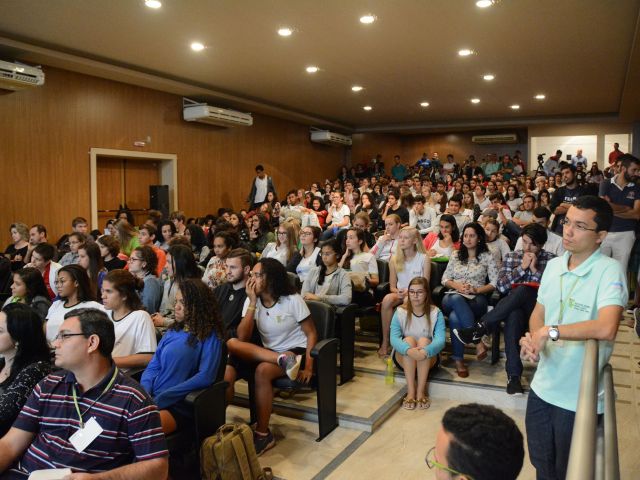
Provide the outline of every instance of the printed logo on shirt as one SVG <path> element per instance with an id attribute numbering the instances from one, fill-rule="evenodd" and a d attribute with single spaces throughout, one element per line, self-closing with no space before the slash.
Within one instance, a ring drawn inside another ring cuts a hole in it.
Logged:
<path id="1" fill-rule="evenodd" d="M 574 298 L 569 298 L 568 303 L 569 308 L 575 310 L 585 313 L 589 313 L 591 310 L 591 306 L 589 305 L 576 302 Z"/>
<path id="2" fill-rule="evenodd" d="M 628 192 L 626 198 L 631 200 L 635 200 L 635 192 L 636 191 L 632 190 Z"/>

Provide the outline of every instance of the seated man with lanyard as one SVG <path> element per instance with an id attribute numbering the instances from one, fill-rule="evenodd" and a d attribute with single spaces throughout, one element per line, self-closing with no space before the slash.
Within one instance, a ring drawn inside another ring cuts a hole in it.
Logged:
<path id="1" fill-rule="evenodd" d="M 101 473 L 100 478 L 139 479 L 155 480 L 168 477 L 168 454 L 158 412 L 150 398 L 137 382 L 122 374 L 112 361 L 111 354 L 115 340 L 114 328 L 106 313 L 95 309 L 77 309 L 67 314 L 54 341 L 56 366 L 68 371 L 52 373 L 39 382 L 9 432 L 0 441 L 0 479 L 26 479 L 33 471 L 47 469 L 69 469 L 74 472 L 64 477 L 68 479 L 88 478 L 87 473 Z"/>
<path id="2" fill-rule="evenodd" d="M 454 335 L 464 344 L 479 343 L 483 335 L 492 332 L 504 320 L 504 334 L 506 361 L 506 368 L 508 379 L 506 392 L 511 395 L 523 393 L 520 379 L 523 369 L 520 353 L 519 341 L 526 331 L 528 320 L 535 306 L 539 283 L 548 261 L 556 256 L 542 248 L 547 240 L 547 230 L 540 225 L 534 223 L 524 226 L 522 232 L 522 250 L 516 250 L 506 255 L 498 277 L 497 288 L 503 297 L 494 308 L 485 314 L 474 327 L 453 330 Z"/>

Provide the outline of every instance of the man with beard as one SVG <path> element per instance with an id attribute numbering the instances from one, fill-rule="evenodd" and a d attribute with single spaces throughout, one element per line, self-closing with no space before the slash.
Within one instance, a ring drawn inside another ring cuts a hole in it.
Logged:
<path id="1" fill-rule="evenodd" d="M 585 189 L 578 185 L 576 178 L 576 169 L 573 165 L 563 162 L 560 168 L 564 185 L 556 189 L 551 200 L 551 211 L 555 214 L 552 229 L 557 234 L 561 235 L 563 230 L 563 226 L 562 222 L 573 201 L 579 197 L 585 194 Z"/>
<path id="2" fill-rule="evenodd" d="M 599 195 L 609 203 L 614 210 L 613 224 L 601 247 L 602 253 L 618 260 L 621 264 L 626 276 L 628 263 L 635 239 L 635 233 L 640 217 L 640 187 L 637 183 L 640 166 L 640 159 L 629 154 L 625 154 L 619 157 L 621 165 L 619 173 L 611 178 L 603 181 L 600 186 Z"/>

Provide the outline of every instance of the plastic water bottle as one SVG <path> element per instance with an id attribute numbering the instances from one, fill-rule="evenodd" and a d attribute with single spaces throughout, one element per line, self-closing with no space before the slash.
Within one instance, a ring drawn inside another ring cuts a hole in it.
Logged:
<path id="1" fill-rule="evenodd" d="M 394 372 L 394 367 L 393 363 L 392 358 L 393 357 L 389 356 L 386 361 L 386 363 L 385 384 L 389 385 L 393 385 L 395 381 Z"/>

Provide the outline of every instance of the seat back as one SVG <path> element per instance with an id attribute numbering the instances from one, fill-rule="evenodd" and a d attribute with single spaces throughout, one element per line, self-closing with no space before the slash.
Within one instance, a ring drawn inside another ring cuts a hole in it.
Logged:
<path id="1" fill-rule="evenodd" d="M 383 260 L 377 259 L 378 272 L 379 278 L 379 283 L 384 283 L 389 281 L 389 266 L 388 262 Z"/>
<path id="2" fill-rule="evenodd" d="M 226 369 L 228 352 L 227 350 L 227 346 L 225 341 L 221 341 L 220 362 L 218 366 L 218 371 L 216 372 L 215 383 L 223 381 Z"/>
<path id="3" fill-rule="evenodd" d="M 287 272 L 288 280 L 292 287 L 294 288 L 296 292 L 300 292 L 301 290 L 301 283 L 299 278 L 297 274 L 291 272 Z"/>
<path id="4" fill-rule="evenodd" d="M 431 262 L 431 270 L 429 282 L 431 290 L 441 285 L 441 280 L 444 273 L 446 269 L 448 262 Z"/>
<path id="5" fill-rule="evenodd" d="M 318 336 L 318 341 L 324 340 L 330 338 L 334 338 L 335 334 L 335 311 L 333 307 L 325 303 L 317 301 L 305 301 L 310 311 Z"/>

